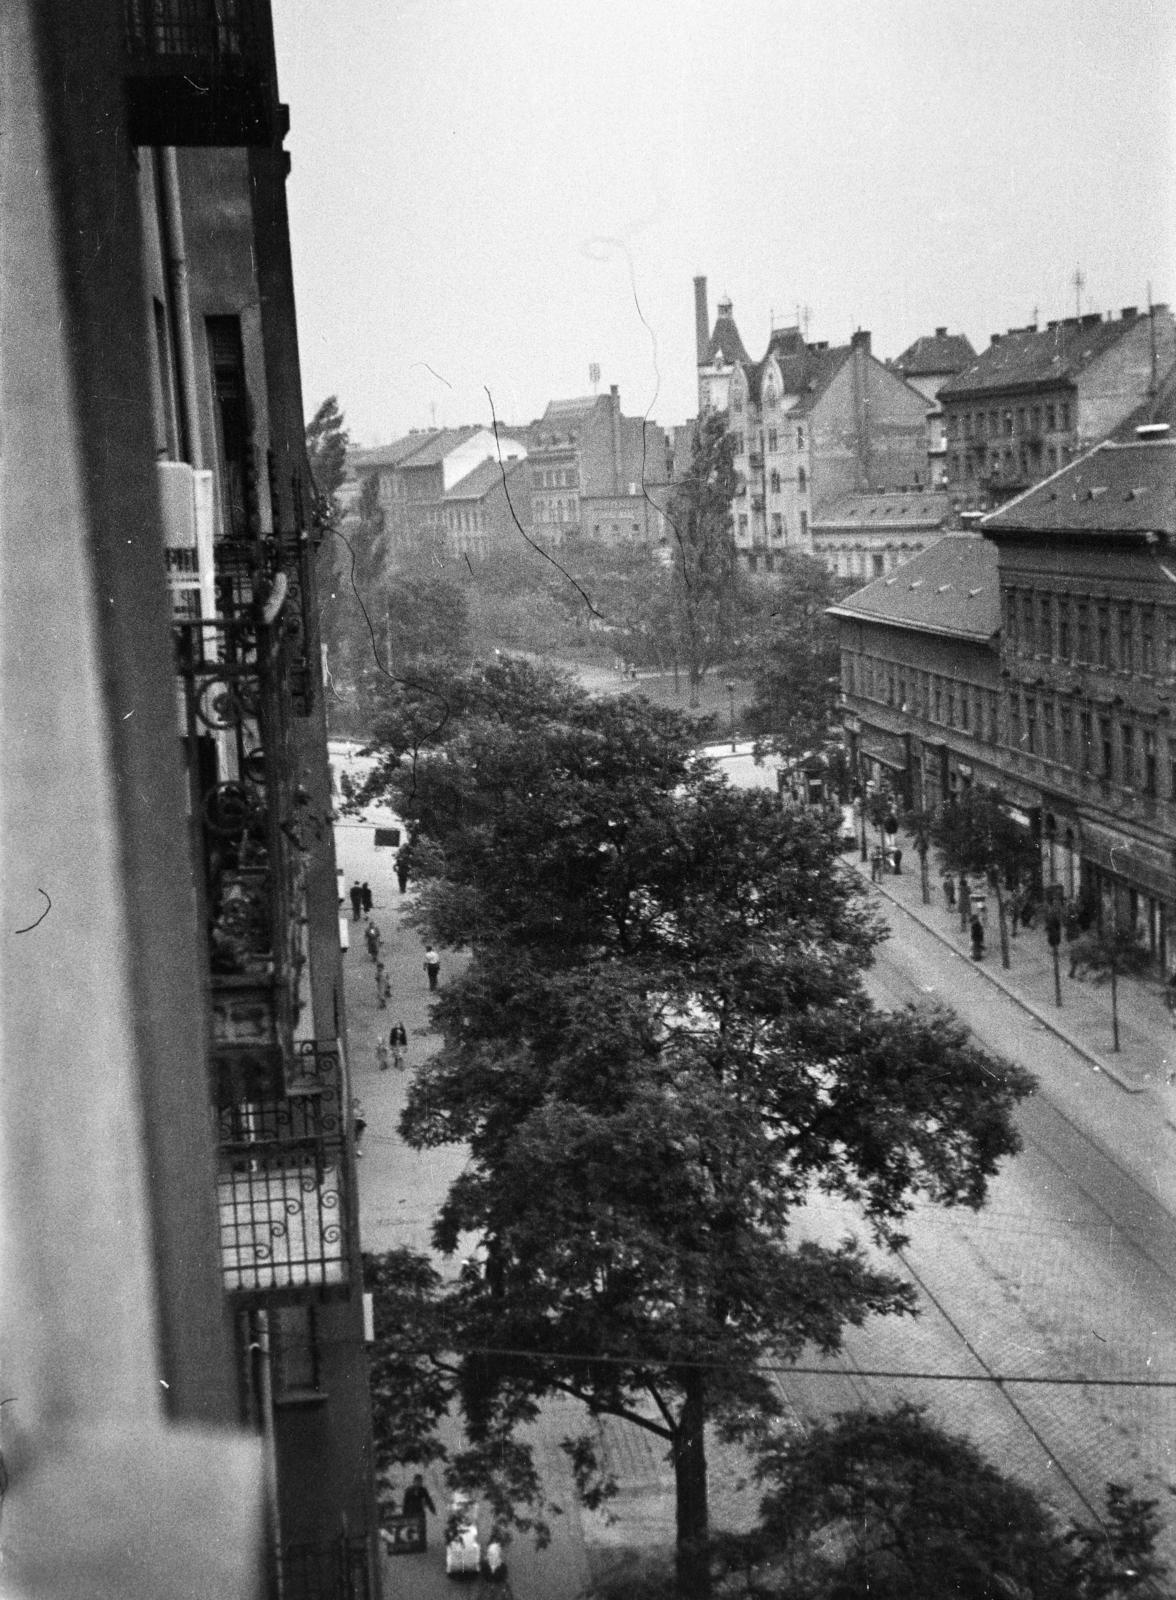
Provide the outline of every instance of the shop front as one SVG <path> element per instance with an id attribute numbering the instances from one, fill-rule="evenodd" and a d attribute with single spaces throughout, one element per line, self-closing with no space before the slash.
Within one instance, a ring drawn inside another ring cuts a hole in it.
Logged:
<path id="1" fill-rule="evenodd" d="M 1101 923 L 1112 922 L 1136 928 L 1162 969 L 1166 972 L 1176 951 L 1176 852 L 1171 845 L 1160 845 L 1123 833 L 1104 824 L 1083 820 L 1078 844 L 1081 860 L 1081 889 L 1097 908 Z"/>

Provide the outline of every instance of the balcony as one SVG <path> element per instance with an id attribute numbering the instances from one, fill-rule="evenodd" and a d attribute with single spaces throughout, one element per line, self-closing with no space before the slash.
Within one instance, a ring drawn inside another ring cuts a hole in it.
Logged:
<path id="1" fill-rule="evenodd" d="M 271 145 L 285 132 L 278 101 L 268 0 L 124 0 L 126 50 L 125 91 L 131 141 L 139 146 L 232 146 Z"/>
<path id="2" fill-rule="evenodd" d="M 349 1275 L 348 1209 L 346 1191 L 346 1124 L 340 1056 L 336 1044 L 303 1039 L 288 1056 L 274 1048 L 215 1050 L 219 1161 L 217 1187 L 225 1289 L 239 1301 L 315 1300 L 347 1291 Z"/>

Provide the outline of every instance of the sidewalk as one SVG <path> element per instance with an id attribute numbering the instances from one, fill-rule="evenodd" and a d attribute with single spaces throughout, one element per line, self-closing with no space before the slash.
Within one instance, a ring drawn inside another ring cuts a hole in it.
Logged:
<path id="1" fill-rule="evenodd" d="M 372 916 L 382 935 L 381 957 L 391 982 L 392 997 L 384 1008 L 379 1007 L 374 967 L 363 942 L 363 920 L 348 922 L 352 945 L 344 957 L 344 988 L 347 1008 L 352 1092 L 362 1103 L 367 1123 L 358 1170 L 363 1249 L 374 1254 L 404 1245 L 429 1254 L 443 1276 L 456 1276 L 463 1251 L 448 1260 L 432 1251 L 431 1227 L 450 1186 L 466 1163 L 462 1145 L 415 1152 L 399 1138 L 398 1124 L 414 1069 L 437 1049 L 439 1041 L 430 1026 L 431 995 L 423 967 L 424 946 L 404 917 L 415 898 L 411 884 L 403 897 L 395 880 L 393 848 L 375 848 L 373 818 L 336 825 L 340 891 L 345 897 L 354 880 L 369 882 L 374 898 Z M 565 1507 L 565 1514 L 552 1519 L 552 1544 L 537 1552 L 530 1535 L 517 1533 L 508 1549 L 511 1591 L 517 1600 L 576 1600 L 588 1586 L 588 1566 L 581 1521 L 559 1437 L 583 1426 L 583 1416 L 554 1401 L 531 1432 L 536 1459 L 553 1499 Z M 449 1497 L 441 1466 L 431 1466 L 423 1474 L 439 1514 L 427 1518 L 429 1547 L 425 1553 L 383 1557 L 383 1600 L 436 1600 L 453 1595 L 456 1584 L 444 1574 L 443 1521 Z M 379 1070 L 375 1049 L 397 1020 L 404 1023 L 408 1038 L 406 1071 Z M 464 955 L 442 950 L 441 987 L 465 967 Z M 446 1445 L 460 1447 L 459 1427 L 450 1419 L 440 1430 Z M 410 1481 L 413 1468 L 392 1474 L 398 1492 Z M 476 1582 L 468 1592 L 482 1592 Z"/>
<path id="2" fill-rule="evenodd" d="M 919 858 L 908 835 L 898 834 L 903 856 L 902 874 L 887 873 L 875 888 L 1014 1000 L 1039 1023 L 1130 1094 L 1150 1092 L 1161 1106 L 1166 1120 L 1176 1131 L 1176 1035 L 1159 982 L 1124 977 L 1117 979 L 1120 1050 L 1114 1053 L 1109 982 L 1098 986 L 1089 978 L 1069 979 L 1069 947 L 1064 941 L 1059 951 L 1062 1006 L 1056 1004 L 1053 957 L 1041 925 L 1009 937 L 1010 968 L 1002 968 L 999 926 L 994 896 L 989 892 L 985 952 L 981 962 L 971 962 L 969 935 L 960 925 L 959 912 L 947 909 L 934 850 L 928 855 L 930 905 L 923 905 Z M 869 882 L 870 867 L 855 849 L 851 865 Z"/>

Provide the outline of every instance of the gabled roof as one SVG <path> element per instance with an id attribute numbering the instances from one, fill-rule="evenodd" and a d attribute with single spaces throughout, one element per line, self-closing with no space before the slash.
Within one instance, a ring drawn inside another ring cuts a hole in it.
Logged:
<path id="1" fill-rule="evenodd" d="M 1176 363 L 1173 364 L 1157 386 L 1156 393 L 1131 412 L 1113 432 L 1111 438 L 1118 442 L 1135 442 L 1138 436 L 1136 430 L 1142 426 L 1167 424 L 1170 429 L 1176 430 Z M 1176 437 L 1176 431 L 1171 436 Z"/>
<path id="2" fill-rule="evenodd" d="M 743 345 L 728 302 L 722 302 L 707 349 L 704 365 L 713 364 L 720 352 L 726 364 L 740 363 L 746 366 L 752 363 Z"/>
<path id="3" fill-rule="evenodd" d="M 1014 533 L 1166 534 L 1176 535 L 1176 439 L 1125 443 L 1107 441 L 1040 484 L 980 520 L 980 526 L 986 537 Z"/>
<path id="4" fill-rule="evenodd" d="M 1071 381 L 1118 342 L 1140 319 L 1134 317 L 1105 322 L 1096 314 L 1081 318 L 1066 318 L 1042 331 L 1031 329 L 1013 330 L 995 339 L 984 352 L 937 391 L 941 401 L 971 395 Z"/>
<path id="5" fill-rule="evenodd" d="M 544 413 L 544 419 L 553 419 L 558 417 L 562 422 L 574 417 L 586 415 L 594 410 L 602 397 L 598 396 L 583 397 L 549 401 Z"/>
<path id="6" fill-rule="evenodd" d="M 961 334 L 950 335 L 941 327 L 932 335 L 919 336 L 892 364 L 904 377 L 927 376 L 942 374 L 957 374 L 976 361 L 976 352 L 967 337 Z"/>
<path id="7" fill-rule="evenodd" d="M 838 529 L 915 529 L 932 530 L 940 528 L 951 518 L 953 510 L 952 496 L 945 491 L 919 491 L 857 492 L 846 494 L 822 507 L 812 520 L 813 533 Z"/>
<path id="8" fill-rule="evenodd" d="M 756 402 L 760 402 L 763 380 L 773 356 L 781 374 L 784 396 L 797 397 L 789 415 L 803 415 L 814 405 L 852 354 L 852 345 L 830 348 L 824 345 L 808 345 L 796 327 L 773 330 L 765 357 L 758 363 L 745 362 L 749 389 Z"/>
<path id="9" fill-rule="evenodd" d="M 828 610 L 831 615 L 851 620 L 884 623 L 920 631 L 988 642 L 1000 627 L 1000 599 L 996 548 L 983 538 L 969 532 L 945 536 L 886 577 L 877 579 Z"/>
<path id="10" fill-rule="evenodd" d="M 472 425 L 458 428 L 443 429 L 432 433 L 427 443 L 402 464 L 407 469 L 440 465 L 453 450 L 480 432 L 492 431 Z"/>
<path id="11" fill-rule="evenodd" d="M 390 444 L 369 449 L 349 448 L 347 452 L 347 466 L 354 473 L 361 473 L 382 467 L 396 467 L 401 465 L 434 437 L 437 430 L 428 429 L 415 431 L 394 441 Z"/>
<path id="12" fill-rule="evenodd" d="M 504 473 L 507 480 L 524 465 L 520 458 L 503 459 L 501 463 L 496 457 L 490 457 L 479 464 L 449 488 L 444 495 L 445 501 L 475 501 L 483 499 L 493 488 L 502 484 Z"/>

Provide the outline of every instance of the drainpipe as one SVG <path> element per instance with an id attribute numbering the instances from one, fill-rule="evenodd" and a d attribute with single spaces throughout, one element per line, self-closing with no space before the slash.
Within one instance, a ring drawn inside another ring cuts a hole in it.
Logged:
<path id="1" fill-rule="evenodd" d="M 278 1484 L 274 1414 L 272 1353 L 268 1310 L 259 1310 L 254 1315 L 254 1336 L 253 1345 L 255 1384 L 260 1418 L 265 1479 L 266 1519 L 272 1553 L 273 1590 L 276 1600 L 281 1600 L 285 1593 L 285 1581 L 281 1525 L 278 1501 Z"/>
<path id="2" fill-rule="evenodd" d="M 169 280 L 176 363 L 181 456 L 197 471 L 203 466 L 195 374 L 195 352 L 192 332 L 190 288 L 185 245 L 177 156 L 174 147 L 163 147 L 156 152 L 158 178 L 162 205 L 162 222 Z"/>

